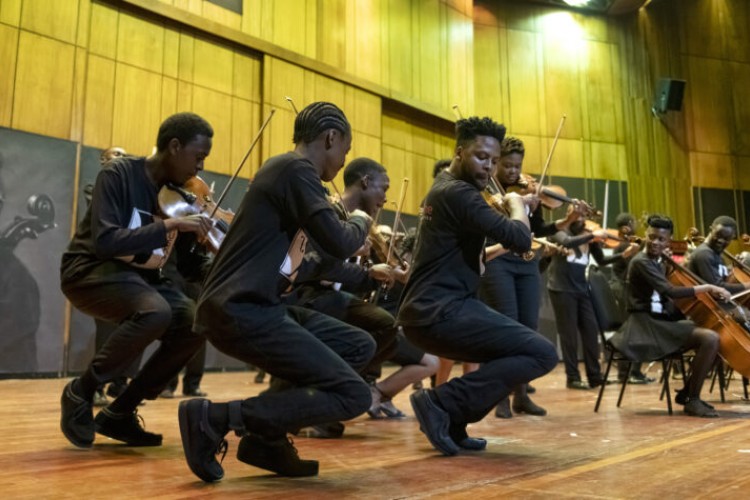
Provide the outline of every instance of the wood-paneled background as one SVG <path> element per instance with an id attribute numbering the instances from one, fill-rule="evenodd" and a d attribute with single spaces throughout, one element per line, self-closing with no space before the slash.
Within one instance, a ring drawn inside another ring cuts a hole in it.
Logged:
<path id="1" fill-rule="evenodd" d="M 527 171 L 539 172 L 562 114 L 568 117 L 551 167 L 553 176 L 627 181 L 631 212 L 660 211 L 674 216 L 680 231 L 694 224 L 692 187 L 721 188 L 737 198 L 737 217 L 745 218 L 739 190 L 750 190 L 750 61 L 750 3 L 745 0 L 659 0 L 636 13 L 615 17 L 586 15 L 519 0 L 244 0 L 242 16 L 203 0 L 0 0 L 0 125 L 102 148 L 117 144 L 136 154 L 150 153 L 159 122 L 174 111 L 190 110 L 205 116 L 216 128 L 215 146 L 206 168 L 229 174 L 238 163 L 270 107 L 279 111 L 243 176 L 250 177 L 267 156 L 290 149 L 293 114 L 283 97 L 292 96 L 298 107 L 323 98 L 340 104 L 350 118 L 355 132 L 351 158 L 364 155 L 383 161 L 391 172 L 394 200 L 402 177 L 412 179 L 405 210 L 414 214 L 430 183 L 432 162 L 451 154 L 452 105 L 458 105 L 464 114 L 490 114 L 527 142 Z M 662 76 L 688 80 L 683 110 L 655 118 L 650 111 L 656 81 Z"/>

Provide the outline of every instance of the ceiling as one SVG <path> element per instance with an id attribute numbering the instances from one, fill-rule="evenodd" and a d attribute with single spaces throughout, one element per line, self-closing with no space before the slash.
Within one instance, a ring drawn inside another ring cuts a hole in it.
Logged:
<path id="1" fill-rule="evenodd" d="M 565 0 L 517 0 L 520 1 L 538 3 L 557 6 L 558 7 L 564 7 L 582 11 L 612 15 L 624 14 L 638 10 L 641 7 L 649 3 L 652 0 L 589 0 L 585 6 L 578 7 L 574 7 L 565 2 Z"/>

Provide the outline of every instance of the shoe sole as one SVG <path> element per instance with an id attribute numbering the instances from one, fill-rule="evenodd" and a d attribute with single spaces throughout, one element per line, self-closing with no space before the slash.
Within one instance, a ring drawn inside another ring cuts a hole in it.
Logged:
<path id="1" fill-rule="evenodd" d="M 187 401 L 183 401 L 179 404 L 178 411 L 178 418 L 182 445 L 186 460 L 191 471 L 202 480 L 206 482 L 215 482 L 220 480 L 224 477 L 223 468 L 220 475 L 211 475 L 206 471 L 196 466 L 190 458 L 189 450 L 191 449 L 190 434 L 189 410 L 188 406 L 197 402 L 203 403 L 204 399 L 192 399 Z"/>
<path id="2" fill-rule="evenodd" d="M 116 433 L 108 433 L 107 429 L 102 427 L 95 419 L 95 432 L 99 434 L 114 440 L 119 441 L 131 447 L 156 447 L 162 445 L 163 437 L 156 434 L 152 441 L 129 441 L 123 436 Z"/>
<path id="3" fill-rule="evenodd" d="M 420 431 L 422 431 L 435 449 L 447 456 L 452 456 L 457 454 L 459 450 L 458 446 L 454 442 L 452 448 L 448 442 L 447 444 L 442 440 L 434 439 L 426 429 L 430 427 L 423 414 L 428 411 L 427 405 L 420 401 L 417 395 L 419 393 L 413 393 L 410 397 L 410 402 L 420 425 Z M 425 397 L 428 397 L 425 393 Z"/>
<path id="4" fill-rule="evenodd" d="M 303 462 L 309 462 L 304 466 L 310 468 L 309 470 L 292 473 L 289 471 L 283 471 L 269 463 L 264 461 L 253 461 L 259 457 L 253 457 L 252 452 L 248 450 L 248 445 L 241 440 L 240 441 L 236 456 L 239 461 L 254 467 L 272 472 L 281 476 L 288 477 L 306 477 L 317 476 L 319 473 L 319 465 L 317 461 L 307 460 L 309 461 L 301 460 Z"/>

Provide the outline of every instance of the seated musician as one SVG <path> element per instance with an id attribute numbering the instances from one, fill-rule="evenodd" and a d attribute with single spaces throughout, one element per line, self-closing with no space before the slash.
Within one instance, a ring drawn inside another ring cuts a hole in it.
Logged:
<path id="1" fill-rule="evenodd" d="M 403 293 L 398 318 L 408 339 L 424 350 L 445 358 L 480 363 L 478 370 L 442 384 L 432 390 L 421 390 L 411 395 L 411 403 L 423 431 L 433 446 L 446 455 L 454 455 L 462 449 L 481 450 L 486 447 L 486 440 L 468 437 L 466 426 L 482 419 L 519 384 L 525 383 L 551 371 L 557 365 L 557 353 L 552 343 L 536 332 L 482 303 L 477 296 L 485 259 L 485 241 L 488 236 L 514 251 L 524 252 L 530 249 L 531 236 L 524 198 L 514 193 L 508 194 L 503 201 L 509 217 L 503 216 L 483 199 L 481 194 L 500 159 L 500 147 L 506 128 L 488 118 L 473 117 L 456 123 L 457 140 L 454 157 L 448 170 L 438 175 L 425 201 L 411 273 Z"/>
<path id="2" fill-rule="evenodd" d="M 685 387 L 676 393 L 675 402 L 684 405 L 684 412 L 691 416 L 710 418 L 720 416 L 712 406 L 700 399 L 701 390 L 707 374 L 712 367 L 718 353 L 719 341 L 718 334 L 711 330 L 697 326 L 691 321 L 685 319 L 675 308 L 672 299 L 689 297 L 706 292 L 722 300 L 729 299 L 729 291 L 711 284 L 704 284 L 691 287 L 675 286 L 668 280 L 663 254 L 669 247 L 673 231 L 673 224 L 670 218 L 658 215 L 651 215 L 648 220 L 644 249 L 630 260 L 627 277 L 628 305 L 630 314 L 627 320 L 611 339 L 612 344 L 632 361 L 651 361 L 683 349 L 695 349 L 691 373 Z"/>
<path id="3" fill-rule="evenodd" d="M 729 216 L 719 216 L 712 223 L 708 237 L 692 252 L 688 261 L 687 267 L 705 282 L 725 288 L 732 294 L 738 293 L 750 288 L 750 282 L 744 283 L 730 282 L 726 279 L 731 276 L 731 272 L 723 262 L 722 255 L 732 240 L 737 239 L 737 222 Z"/>
<path id="4" fill-rule="evenodd" d="M 200 171 L 211 149 L 213 130 L 205 120 L 193 113 L 180 113 L 167 118 L 159 128 L 156 153 L 148 157 L 126 157 L 113 159 L 98 175 L 92 194 L 92 201 L 61 261 L 61 290 L 75 307 L 87 314 L 116 325 L 83 374 L 66 385 L 62 395 L 61 428 L 67 439 L 77 447 L 91 447 L 96 432 L 134 446 L 159 446 L 162 441 L 162 435 L 146 432 L 140 425 L 136 409 L 144 398 L 154 399 L 202 345 L 202 338 L 192 332 L 194 304 L 179 287 L 164 279 L 160 269 L 168 257 L 170 241 L 174 243 L 177 258 L 188 264 L 197 258 L 190 252 L 195 236 L 205 236 L 212 226 L 206 217 L 198 215 L 162 220 L 153 215 L 159 212 L 157 197 L 160 188 L 169 182 L 181 185 Z M 97 388 L 123 374 L 148 345 L 156 339 L 161 339 L 161 345 L 121 394 L 93 418 L 92 401 Z M 184 267 L 193 269 L 204 262 L 200 260 Z"/>

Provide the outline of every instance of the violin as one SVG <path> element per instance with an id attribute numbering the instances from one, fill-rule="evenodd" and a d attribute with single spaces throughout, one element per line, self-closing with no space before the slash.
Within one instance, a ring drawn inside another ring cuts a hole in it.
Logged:
<path id="1" fill-rule="evenodd" d="M 213 226 L 210 232 L 200 243 L 205 244 L 212 253 L 217 253 L 234 217 L 234 212 L 220 208 L 213 199 L 211 189 L 201 177 L 195 176 L 186 181 L 183 187 L 168 183 L 158 192 L 158 200 L 160 209 L 165 216 L 172 218 L 199 214 L 203 214 L 210 218 Z"/>
<path id="2" fill-rule="evenodd" d="M 561 186 L 553 185 L 547 185 L 539 189 L 538 181 L 533 176 L 523 173 L 521 173 L 516 184 L 506 188 L 506 192 L 516 192 L 522 196 L 529 194 L 538 194 L 541 203 L 545 208 L 552 209 L 559 208 L 564 202 L 568 202 L 567 193 Z"/>
<path id="3" fill-rule="evenodd" d="M 378 229 L 374 223 L 370 228 L 368 236 L 368 240 L 371 244 L 371 251 L 375 256 L 379 263 L 385 263 L 394 268 L 399 267 L 406 269 L 408 268 L 408 263 L 402 256 L 395 247 L 392 249 L 390 259 L 388 259 L 389 251 L 389 240 Z"/>
<path id="4" fill-rule="evenodd" d="M 606 228 L 605 230 L 606 236 L 600 241 L 604 247 L 612 249 L 617 247 L 618 245 L 626 240 L 622 238 L 617 230 Z M 592 220 L 586 218 L 584 225 L 584 231 L 591 233 L 597 232 L 603 229 L 599 224 Z"/>

